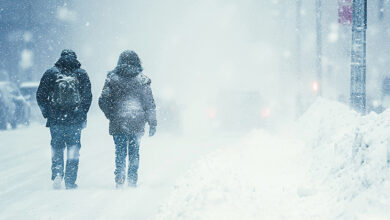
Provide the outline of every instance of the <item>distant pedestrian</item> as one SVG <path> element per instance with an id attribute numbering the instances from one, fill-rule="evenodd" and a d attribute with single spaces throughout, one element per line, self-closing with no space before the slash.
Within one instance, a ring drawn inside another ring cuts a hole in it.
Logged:
<path id="1" fill-rule="evenodd" d="M 118 63 L 115 69 L 108 73 L 102 93 L 99 99 L 99 106 L 107 118 L 110 122 L 109 128 L 109 132 L 113 137 L 115 145 L 115 162 L 116 168 L 114 173 L 115 177 L 116 186 L 120 187 L 124 184 L 126 177 L 126 159 L 128 155 L 129 161 L 127 175 L 128 185 L 132 187 L 136 187 L 138 178 L 139 156 L 139 150 L 140 140 L 144 133 L 145 124 L 149 123 L 149 137 L 155 134 L 157 124 L 155 108 L 156 108 L 150 85 L 152 81 L 142 73 L 143 69 L 138 55 L 133 51 L 125 51 L 120 55 Z"/>
<path id="2" fill-rule="evenodd" d="M 92 101 L 91 84 L 86 71 L 80 68 L 81 64 L 77 59 L 76 53 L 71 50 L 63 50 L 59 59 L 52 68 L 48 69 L 43 75 L 37 93 L 37 101 L 42 113 L 43 117 L 47 119 L 46 126 L 50 128 L 52 153 L 52 173 L 53 187 L 60 190 L 62 180 L 64 177 L 66 189 L 73 189 L 77 188 L 76 180 L 77 176 L 79 161 L 79 151 L 81 147 L 80 139 L 81 137 L 81 131 L 86 125 L 87 115 Z M 64 151 L 67 148 L 66 170 L 64 174 Z"/>

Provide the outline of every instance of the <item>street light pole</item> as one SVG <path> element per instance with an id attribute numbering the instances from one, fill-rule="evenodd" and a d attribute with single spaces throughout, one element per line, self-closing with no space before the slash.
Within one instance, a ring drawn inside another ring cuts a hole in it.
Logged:
<path id="1" fill-rule="evenodd" d="M 351 107 L 355 110 L 364 115 L 366 112 L 366 41 L 367 19 L 367 0 L 353 0 L 353 13 L 352 36 L 351 63 L 351 95 L 350 99 L 351 103 Z"/>

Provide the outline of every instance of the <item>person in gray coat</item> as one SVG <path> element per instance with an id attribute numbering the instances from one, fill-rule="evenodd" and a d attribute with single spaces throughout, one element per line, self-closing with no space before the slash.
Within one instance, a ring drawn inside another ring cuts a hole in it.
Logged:
<path id="1" fill-rule="evenodd" d="M 128 185 L 135 187 L 138 179 L 139 155 L 139 150 L 140 140 L 144 133 L 145 124 L 149 123 L 149 136 L 153 136 L 156 131 L 157 122 L 156 117 L 156 107 L 152 93 L 151 86 L 151 80 L 142 73 L 143 69 L 138 55 L 133 51 L 127 50 L 121 53 L 116 68 L 108 73 L 102 93 L 99 99 L 99 106 L 109 121 L 109 132 L 113 137 L 115 145 L 115 160 L 116 168 L 114 174 L 117 188 L 124 184 L 126 177 L 125 173 L 126 167 L 126 158 L 128 154 L 129 160 L 127 176 Z"/>

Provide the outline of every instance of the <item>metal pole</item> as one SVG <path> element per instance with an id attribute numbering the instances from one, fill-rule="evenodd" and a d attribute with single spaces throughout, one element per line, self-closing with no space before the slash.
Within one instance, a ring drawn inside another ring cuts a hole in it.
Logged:
<path id="1" fill-rule="evenodd" d="M 353 0 L 353 14 L 352 37 L 351 64 L 351 107 L 357 111 L 364 115 L 366 112 L 366 40 L 367 18 L 367 0 Z"/>
<path id="2" fill-rule="evenodd" d="M 316 0 L 316 39 L 317 47 L 316 66 L 317 78 L 319 86 L 318 91 L 318 95 L 322 95 L 322 48 L 322 27 L 321 23 L 322 17 L 322 11 L 321 0 Z"/>

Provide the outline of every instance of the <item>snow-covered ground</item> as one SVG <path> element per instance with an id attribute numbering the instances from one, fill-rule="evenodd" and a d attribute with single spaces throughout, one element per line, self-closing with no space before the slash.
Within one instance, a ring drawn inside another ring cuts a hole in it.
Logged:
<path id="1" fill-rule="evenodd" d="M 112 139 L 107 133 L 107 124 L 101 115 L 91 117 L 88 129 L 83 134 L 79 176 L 78 181 L 79 189 L 72 191 L 62 190 L 58 191 L 52 190 L 50 180 L 50 158 L 49 133 L 47 129 L 37 125 L 19 130 L 0 133 L 1 142 L 0 169 L 0 219 L 267 219 L 390 219 L 390 174 L 388 166 L 388 148 L 390 144 L 390 109 L 379 115 L 372 113 L 362 118 L 343 104 L 319 98 L 298 121 L 280 132 L 254 131 L 244 137 L 188 137 L 159 135 L 151 139 L 144 137 L 141 152 L 140 185 L 135 189 L 115 190 L 113 181 L 114 159 L 114 151 Z"/>
<path id="2" fill-rule="evenodd" d="M 380 115 L 372 114 L 362 118 L 346 106 L 337 102 L 319 98 L 295 124 L 275 136 L 263 131 L 255 131 L 239 144 L 213 153 L 200 160 L 177 184 L 174 191 L 160 209 L 157 219 L 390 219 L 390 174 L 387 162 L 387 150 L 390 145 L 390 109 Z"/>
<path id="3" fill-rule="evenodd" d="M 0 219 L 84 219 L 149 219 L 154 217 L 160 205 L 168 195 L 177 178 L 183 174 L 200 156 L 216 149 L 224 144 L 217 140 L 211 140 L 206 137 L 198 137 L 194 138 L 159 134 L 152 138 L 144 137 L 141 144 L 139 188 L 133 189 L 115 190 L 114 185 L 114 149 L 112 137 L 108 135 L 108 123 L 102 114 L 90 117 L 87 129 L 82 132 L 82 145 L 78 181 L 79 189 L 72 191 L 61 190 L 57 191 L 52 189 L 50 169 L 51 159 L 49 130 L 41 125 L 33 125 L 28 128 L 20 128 L 19 130 L 0 132 L 0 193 Z M 221 141 L 234 141 L 235 138 L 225 138 Z"/>

